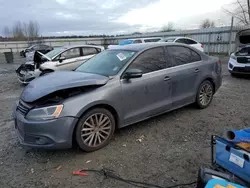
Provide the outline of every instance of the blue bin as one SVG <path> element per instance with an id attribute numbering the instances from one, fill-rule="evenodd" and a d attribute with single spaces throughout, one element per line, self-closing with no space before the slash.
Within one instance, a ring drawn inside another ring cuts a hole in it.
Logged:
<path id="1" fill-rule="evenodd" d="M 245 188 L 245 187 L 232 183 L 228 182 L 224 180 L 217 179 L 214 179 L 210 180 L 207 184 L 205 188 L 213 188 L 217 185 L 222 185 L 220 186 L 227 187 L 229 185 L 233 186 L 237 188 Z"/>
<path id="2" fill-rule="evenodd" d="M 250 150 L 249 152 L 236 146 L 229 142 L 225 140 L 220 138 L 216 138 L 216 147 L 215 151 L 216 155 L 215 158 L 215 162 L 222 167 L 243 180 L 249 183 L 250 183 L 250 160 L 249 162 L 250 156 Z"/>

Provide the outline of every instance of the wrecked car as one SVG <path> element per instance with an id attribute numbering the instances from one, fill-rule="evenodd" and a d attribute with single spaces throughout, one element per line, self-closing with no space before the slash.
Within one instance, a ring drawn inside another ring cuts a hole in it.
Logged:
<path id="1" fill-rule="evenodd" d="M 228 70 L 231 74 L 233 76 L 242 75 L 246 75 L 246 74 L 250 75 L 250 45 L 246 45 L 246 46 L 242 48 L 234 53 L 232 53 L 229 59 L 228 66 Z"/>
<path id="2" fill-rule="evenodd" d="M 25 87 L 21 95 L 14 108 L 15 129 L 20 140 L 21 144 L 33 147 L 52 149 L 70 148 L 74 142 L 84 151 L 93 151 L 101 148 L 109 143 L 114 133 L 114 130 L 184 106 L 189 104 L 194 103 L 200 108 L 204 108 L 208 107 L 212 100 L 214 94 L 220 86 L 222 81 L 221 63 L 218 58 L 210 57 L 196 49 L 183 44 L 165 43 L 146 43 L 142 44 L 135 44 L 120 46 L 114 49 L 109 49 L 98 54 L 81 65 L 74 71 L 58 71 L 38 78 Z"/>
<path id="3" fill-rule="evenodd" d="M 104 47 L 99 46 L 87 45 L 79 45 L 75 46 L 65 46 L 56 48 L 53 50 L 45 54 L 38 52 L 35 53 L 33 61 L 27 61 L 26 63 L 21 65 L 16 71 L 18 80 L 23 84 L 27 84 L 36 78 L 45 74 L 60 70 L 73 70 L 75 69 L 81 64 L 95 55 L 104 50 Z"/>
<path id="4" fill-rule="evenodd" d="M 49 52 L 50 51 L 54 50 L 52 49 L 54 48 L 48 45 L 42 44 L 35 44 L 37 45 L 33 45 L 21 51 L 20 52 L 20 56 L 22 56 L 32 60 L 34 55 L 36 51 L 38 51 L 44 54 Z"/>

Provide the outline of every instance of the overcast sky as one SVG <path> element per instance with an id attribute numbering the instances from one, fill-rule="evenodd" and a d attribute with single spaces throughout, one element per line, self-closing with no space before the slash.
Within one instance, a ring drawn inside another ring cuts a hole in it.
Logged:
<path id="1" fill-rule="evenodd" d="M 226 25 L 229 23 L 230 17 L 226 16 L 222 11 L 221 8 L 233 0 L 0 0 L 0 28 L 7 26 L 12 26 L 13 23 L 17 21 L 26 22 L 30 20 L 35 20 L 39 23 L 41 35 L 71 35 L 108 34 L 116 34 L 127 33 L 137 31 L 152 31 L 160 28 L 169 22 L 173 22 L 176 29 L 189 29 L 199 27 L 201 20 L 206 18 L 210 18 L 214 20 L 218 26 Z"/>

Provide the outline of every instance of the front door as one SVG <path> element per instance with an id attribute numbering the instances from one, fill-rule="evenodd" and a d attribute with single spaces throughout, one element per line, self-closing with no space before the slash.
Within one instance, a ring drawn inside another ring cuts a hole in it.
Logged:
<path id="1" fill-rule="evenodd" d="M 181 46 L 168 46 L 167 49 L 168 54 L 172 61 L 172 96 L 172 102 L 173 108 L 177 108 L 183 106 L 192 102 L 194 102 L 196 96 L 198 85 L 200 81 L 199 79 L 200 73 L 199 65 L 201 64 L 201 59 L 200 55 L 191 49 L 187 47 Z"/>
<path id="2" fill-rule="evenodd" d="M 128 80 L 124 79 L 121 79 L 123 105 L 124 121 L 125 125 L 133 123 L 163 112 L 171 108 L 171 72 L 168 68 L 167 62 L 165 56 L 164 47 L 157 47 L 146 51 L 139 55 L 130 65 L 127 70 L 130 69 L 140 69 L 143 73 L 142 77 L 138 78 L 133 78 Z"/>
<path id="3" fill-rule="evenodd" d="M 76 47 L 78 48 L 72 48 L 67 50 L 60 55 L 60 57 L 64 57 L 65 58 L 62 62 L 58 61 L 56 67 L 57 65 L 57 69 L 62 70 L 74 70 L 77 66 L 80 61 L 83 61 L 80 58 L 80 48 Z"/>

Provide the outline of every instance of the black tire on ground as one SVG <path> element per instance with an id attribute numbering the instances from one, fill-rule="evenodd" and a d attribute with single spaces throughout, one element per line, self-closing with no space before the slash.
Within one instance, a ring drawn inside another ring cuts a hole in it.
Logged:
<path id="1" fill-rule="evenodd" d="M 110 141 L 114 133 L 115 129 L 115 121 L 114 117 L 111 112 L 106 109 L 102 108 L 95 108 L 86 112 L 80 119 L 75 130 L 75 135 L 76 141 L 80 149 L 87 152 L 91 152 L 102 148 L 107 145 Z M 110 134 L 103 133 L 98 130 L 96 130 L 96 128 L 98 129 L 99 128 Z M 92 127 L 85 124 L 85 123 L 94 125 L 94 129 L 90 128 Z M 91 122 L 91 117 L 94 119 L 92 119 L 93 124 Z M 109 121 L 108 125 L 104 125 Z M 91 129 L 93 130 L 85 130 L 87 129 Z M 102 137 L 98 135 L 102 134 Z M 91 135 L 93 135 L 93 140 L 92 138 Z M 85 134 L 89 134 L 87 135 L 85 137 Z M 87 138 L 91 137 L 89 140 Z M 90 145 L 93 143 L 92 147 Z M 101 125 L 101 122 L 104 121 Z M 103 136 L 104 137 L 106 137 L 104 140 Z M 98 117 L 99 114 L 99 119 Z M 105 121 L 103 120 L 106 119 Z M 99 140 L 100 137 L 100 142 Z"/>
<path id="2" fill-rule="evenodd" d="M 195 101 L 197 108 L 202 109 L 207 108 L 210 104 L 213 98 L 214 91 L 214 87 L 212 83 L 210 82 L 212 81 L 206 80 L 202 82 L 199 87 L 196 95 L 196 103 Z"/>

